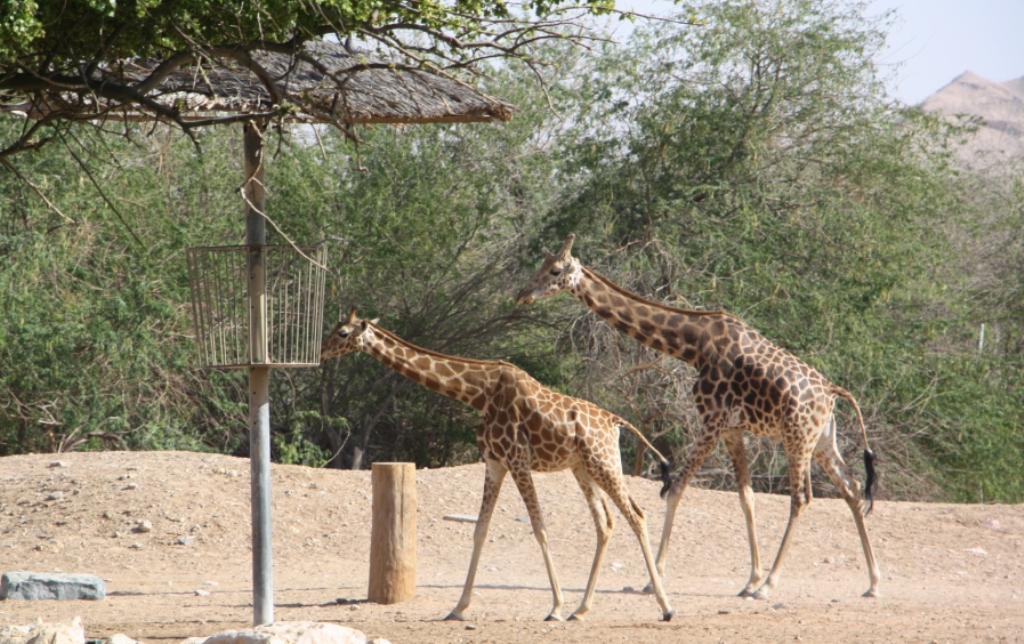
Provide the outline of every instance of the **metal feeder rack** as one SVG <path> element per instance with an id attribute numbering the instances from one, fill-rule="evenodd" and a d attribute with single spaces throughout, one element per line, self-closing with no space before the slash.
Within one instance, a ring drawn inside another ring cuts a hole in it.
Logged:
<path id="1" fill-rule="evenodd" d="M 290 246 L 260 246 L 263 271 L 254 262 L 252 248 L 244 246 L 186 248 L 198 363 L 202 369 L 241 369 L 259 366 L 274 368 L 316 367 L 320 362 L 325 283 L 326 248 L 320 246 L 297 249 Z M 266 325 L 260 325 L 252 316 L 261 314 L 251 307 L 249 277 L 257 279 L 261 272 L 264 279 L 265 306 L 261 307 Z M 265 343 L 253 335 L 253 330 L 265 328 Z"/>

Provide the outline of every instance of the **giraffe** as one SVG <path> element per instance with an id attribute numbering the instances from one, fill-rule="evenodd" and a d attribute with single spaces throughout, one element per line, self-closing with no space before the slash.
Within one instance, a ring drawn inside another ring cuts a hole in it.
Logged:
<path id="1" fill-rule="evenodd" d="M 668 493 L 665 521 L 657 559 L 658 573 L 664 578 L 668 547 L 676 509 L 688 484 L 720 438 L 733 464 L 750 547 L 752 572 L 740 595 L 766 599 L 778 583 L 781 568 L 801 515 L 811 500 L 810 467 L 811 457 L 825 470 L 853 512 L 867 564 L 871 584 L 864 597 L 877 597 L 880 576 L 863 518 L 870 512 L 874 479 L 874 454 L 870 451 L 861 412 L 854 396 L 796 357 L 784 351 L 736 317 L 721 311 L 702 312 L 678 309 L 639 297 L 582 265 L 570 253 L 575 236 L 570 233 L 557 255 L 547 254 L 542 266 L 516 297 L 517 304 L 528 305 L 535 300 L 568 290 L 617 330 L 658 351 L 677 358 L 695 367 L 699 373 L 693 392 L 703 425 Z M 744 443 L 744 430 L 782 443 L 789 467 L 791 503 L 789 520 L 774 563 L 766 579 L 762 573 L 754 520 L 754 501 Z M 852 404 L 862 431 L 866 477 L 863 503 L 859 497 L 860 487 L 836 449 L 836 428 L 832 413 L 836 397 Z"/>
<path id="2" fill-rule="evenodd" d="M 630 496 L 623 477 L 618 444 L 619 427 L 624 427 L 635 433 L 654 454 L 658 453 L 637 429 L 623 419 L 587 401 L 560 394 L 544 387 L 517 366 L 499 361 L 481 361 L 449 356 L 414 346 L 371 321 L 356 318 L 354 307 L 322 343 L 321 360 L 361 350 L 399 373 L 432 390 L 469 405 L 484 415 L 477 432 L 477 442 L 485 463 L 484 493 L 476 527 L 469 571 L 461 598 L 446 620 L 464 620 L 464 612 L 469 606 L 480 554 L 505 475 L 510 473 L 527 507 L 533 530 L 542 552 L 554 597 L 554 606 L 547 619 L 561 621 L 564 601 L 549 550 L 546 532 L 531 473 L 571 470 L 588 504 L 597 532 L 597 547 L 582 603 L 569 619 L 581 620 L 592 606 L 599 570 L 615 524 L 607 499 L 612 499 L 638 538 L 651 578 L 651 585 L 667 622 L 674 615 L 662 586 L 648 539 L 644 512 Z M 666 490 L 670 482 L 668 462 L 659 455 Z"/>

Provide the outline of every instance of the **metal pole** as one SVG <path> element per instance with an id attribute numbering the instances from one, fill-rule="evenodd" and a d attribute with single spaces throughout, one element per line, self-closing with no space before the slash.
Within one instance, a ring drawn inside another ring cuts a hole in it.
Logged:
<path id="1" fill-rule="evenodd" d="M 264 158 L 262 126 L 251 121 L 244 126 L 244 176 L 243 193 L 246 199 L 246 244 L 248 248 L 248 285 L 250 309 L 250 342 L 249 405 L 251 485 L 251 499 L 254 627 L 274 622 L 272 558 L 269 401 L 269 370 L 268 363 L 267 338 L 265 246 L 266 232 L 264 213 L 263 164 Z"/>

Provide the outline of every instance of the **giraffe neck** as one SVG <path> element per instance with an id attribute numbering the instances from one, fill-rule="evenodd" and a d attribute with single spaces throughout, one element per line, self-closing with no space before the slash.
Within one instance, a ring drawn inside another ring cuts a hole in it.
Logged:
<path id="1" fill-rule="evenodd" d="M 493 375 L 500 363 L 464 359 L 433 352 L 416 346 L 379 327 L 371 325 L 373 333 L 361 349 L 397 372 L 434 391 L 472 406 L 482 412 L 487 402 L 487 393 L 493 380 Z"/>
<path id="2" fill-rule="evenodd" d="M 707 312 L 678 309 L 645 299 L 620 287 L 601 275 L 583 266 L 582 274 L 571 290 L 575 296 L 617 330 L 654 349 L 682 360 L 701 370 L 713 355 L 719 353 L 715 338 L 728 337 L 727 325 L 741 323 L 730 315 L 717 311 Z"/>

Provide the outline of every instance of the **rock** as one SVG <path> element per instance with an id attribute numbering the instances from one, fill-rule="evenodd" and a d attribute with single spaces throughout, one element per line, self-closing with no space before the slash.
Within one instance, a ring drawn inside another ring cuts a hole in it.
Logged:
<path id="1" fill-rule="evenodd" d="M 203 590 L 201 589 L 194 590 L 195 596 L 208 597 L 211 595 L 210 591 Z"/>
<path id="2" fill-rule="evenodd" d="M 53 461 L 48 464 L 47 468 L 64 468 L 70 466 L 66 462 L 60 461 Z"/>
<path id="3" fill-rule="evenodd" d="M 85 636 L 80 617 L 75 617 L 68 622 L 48 623 L 39 622 L 30 626 L 0 627 L 0 644 L 84 644 Z"/>
<path id="4" fill-rule="evenodd" d="M 195 537 L 189 536 L 180 536 L 176 541 L 177 544 L 185 546 L 189 546 L 195 541 Z"/>
<path id="5" fill-rule="evenodd" d="M 133 530 L 138 533 L 146 533 L 151 532 L 153 528 L 152 523 L 148 520 L 141 520 Z"/>
<path id="6" fill-rule="evenodd" d="M 444 515 L 443 520 L 458 522 L 469 523 L 477 523 L 479 517 L 468 515 L 453 514 L 449 515 Z"/>
<path id="7" fill-rule="evenodd" d="M 49 599 L 72 600 L 80 599 L 89 600 L 100 600 L 106 597 L 105 585 L 102 579 L 92 574 L 15 572 L 7 572 L 0 577 L 0 599 L 15 599 L 34 600 Z"/>
<path id="8" fill-rule="evenodd" d="M 111 636 L 106 640 L 106 644 L 140 644 L 138 641 L 124 634 L 118 633 Z"/>
<path id="9" fill-rule="evenodd" d="M 367 637 L 360 631 L 334 624 L 311 622 L 277 622 L 257 627 L 235 631 L 227 631 L 210 636 L 204 640 L 200 638 L 191 638 L 181 644 L 367 644 Z"/>
<path id="10" fill-rule="evenodd" d="M 59 491 L 55 491 L 50 493 L 46 498 L 47 501 L 58 500 L 63 499 L 63 492 Z"/>

